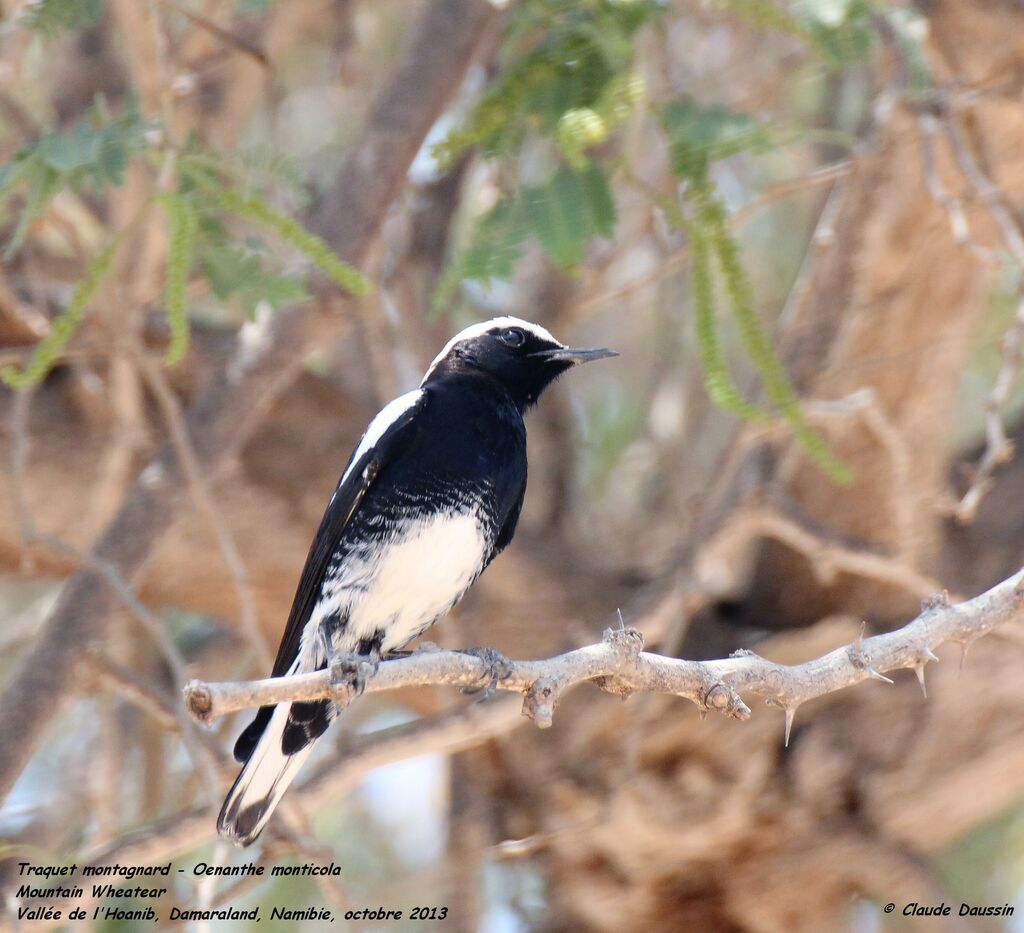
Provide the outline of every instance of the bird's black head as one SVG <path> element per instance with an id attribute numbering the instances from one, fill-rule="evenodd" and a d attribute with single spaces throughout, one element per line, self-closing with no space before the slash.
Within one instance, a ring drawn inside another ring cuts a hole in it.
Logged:
<path id="1" fill-rule="evenodd" d="M 615 351 L 607 349 L 582 349 L 565 347 L 541 326 L 512 317 L 500 317 L 467 328 L 452 338 L 434 360 L 423 379 L 422 385 L 459 374 L 488 377 L 500 383 L 509 393 L 522 411 L 535 403 L 543 390 L 560 375 L 579 363 L 618 355 Z"/>

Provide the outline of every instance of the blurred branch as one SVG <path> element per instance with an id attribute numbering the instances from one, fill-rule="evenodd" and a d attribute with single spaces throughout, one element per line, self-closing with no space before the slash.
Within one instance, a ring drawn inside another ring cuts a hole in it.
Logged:
<path id="1" fill-rule="evenodd" d="M 727 217 L 730 228 L 740 228 L 760 212 L 775 203 L 791 195 L 831 184 L 849 176 L 856 169 L 856 159 L 848 158 L 817 168 L 801 176 L 782 180 L 769 185 L 755 197 Z M 690 259 L 690 243 L 685 243 L 662 258 L 652 270 L 616 288 L 594 291 L 575 301 L 567 313 L 573 316 L 585 315 L 595 308 L 626 297 L 669 278 L 686 266 Z M 656 201 L 658 196 L 656 190 L 641 185 L 643 190 Z"/>
<path id="2" fill-rule="evenodd" d="M 225 564 L 232 579 L 238 599 L 242 631 L 263 667 L 271 665 L 273 658 L 259 629 L 254 599 L 247 569 L 230 528 L 215 502 L 200 466 L 188 432 L 188 426 L 177 398 L 167 380 L 162 366 L 146 352 L 140 342 L 136 341 L 134 350 L 143 378 L 154 396 L 166 425 L 169 437 L 184 473 L 193 502 L 212 531 Z"/>
<path id="3" fill-rule="evenodd" d="M 1024 275 L 1024 233 L 1013 209 L 1000 189 L 979 164 L 951 103 L 940 91 L 928 103 L 929 109 L 918 113 L 926 181 L 933 198 L 946 210 L 954 240 L 968 246 L 983 259 L 997 258 L 990 250 L 984 250 L 972 239 L 960 200 L 948 195 L 938 178 L 934 162 L 933 141 L 941 129 L 961 175 L 974 194 L 985 206 L 1006 252 L 1018 270 L 1018 275 Z M 955 508 L 955 517 L 962 522 L 972 521 L 983 498 L 991 486 L 994 471 L 1013 457 L 1013 447 L 1006 434 L 1001 416 L 1019 376 L 1024 350 L 1024 293 L 1018 285 L 1018 306 L 1014 321 L 1002 340 L 1002 365 L 985 407 L 985 448 L 968 489 Z"/>
<path id="4" fill-rule="evenodd" d="M 395 78 L 373 104 L 366 126 L 352 148 L 317 215 L 320 231 L 345 260 L 357 266 L 363 263 L 377 237 L 390 204 L 407 183 L 407 171 L 429 130 L 457 90 L 487 27 L 500 13 L 484 0 L 433 0 L 412 32 L 414 37 Z M 51 615 L 0 696 L 5 715 L 0 722 L 0 796 L 6 795 L 65 701 L 65 691 L 53 690 L 54 683 L 69 682 L 81 661 L 83 645 L 101 640 L 116 599 L 97 566 L 111 567 L 129 582 L 142 575 L 161 540 L 173 525 L 187 480 L 170 445 L 141 473 L 117 514 L 99 537 L 91 564 L 87 563 L 67 582 Z M 259 425 L 272 405 L 299 374 L 308 353 L 340 334 L 346 317 L 337 313 L 340 300 L 334 295 L 319 307 L 284 310 L 263 327 L 243 327 L 233 360 L 208 385 L 188 413 L 187 423 L 198 463 L 208 479 L 239 450 Z"/>
<path id="5" fill-rule="evenodd" d="M 729 521 L 708 545 L 707 550 L 718 562 L 733 560 L 752 539 L 771 538 L 804 556 L 814 577 L 823 586 L 832 585 L 841 573 L 899 588 L 919 598 L 942 589 L 935 579 L 919 572 L 905 559 L 849 546 L 824 538 L 773 508 L 764 505 L 752 504 L 735 511 Z"/>
<path id="6" fill-rule="evenodd" d="M 1014 451 L 1013 444 L 1007 436 L 1002 417 L 1018 379 L 1024 356 L 1024 290 L 1018 294 L 1017 307 L 1013 323 L 1001 340 L 1002 362 L 992 390 L 985 404 L 985 429 L 986 447 L 974 472 L 971 484 L 955 509 L 955 517 L 964 523 L 973 520 L 981 500 L 991 487 L 993 474 L 997 468 L 1010 460 Z M 1020 274 L 1024 275 L 1024 266 Z"/>
<path id="7" fill-rule="evenodd" d="M 962 199 L 952 194 L 947 190 L 938 173 L 935 156 L 935 139 L 939 130 L 939 122 L 933 114 L 925 113 L 918 113 L 917 118 L 925 182 L 932 199 L 943 208 L 947 215 L 950 231 L 955 241 L 960 245 L 967 246 L 974 255 L 986 262 L 993 262 L 997 258 L 993 251 L 979 243 L 972 234 Z"/>
<path id="8" fill-rule="evenodd" d="M 353 736 L 334 754 L 325 756 L 311 768 L 309 777 L 297 788 L 299 802 L 314 810 L 354 789 L 368 772 L 380 767 L 426 754 L 452 754 L 477 746 L 517 728 L 523 721 L 515 700 L 500 698 L 486 704 L 475 704 L 428 719 L 407 723 L 369 734 Z M 120 864 L 143 865 L 158 864 L 181 855 L 215 836 L 214 808 L 203 806 L 187 809 L 137 830 L 125 833 L 101 847 L 80 854 L 79 859 L 85 864 L 96 866 Z M 61 902 L 49 897 L 41 901 L 23 901 L 21 906 L 47 905 L 57 907 Z M 270 826 L 268 840 L 278 835 L 276 826 Z M 291 841 L 294 835 L 289 831 L 285 835 Z"/>
<path id="9" fill-rule="evenodd" d="M 25 477 L 29 463 L 30 441 L 28 418 L 33 388 L 16 391 L 12 415 L 13 442 L 11 448 L 12 495 L 22 540 L 27 545 L 40 545 L 71 559 L 106 585 L 105 591 L 118 601 L 139 621 L 158 647 L 176 682 L 181 682 L 185 675 L 185 661 L 160 619 L 141 601 L 113 563 L 90 551 L 83 551 L 55 535 L 38 532 L 25 493 Z M 216 762 L 203 734 L 174 706 L 171 711 L 177 720 L 183 744 L 211 796 L 215 796 L 217 787 Z M 63 703 L 73 697 L 73 691 L 52 691 L 60 695 L 51 703 L 55 712 L 61 709 Z M 137 693 L 128 695 L 135 701 L 141 699 Z M 83 651 L 87 664 L 92 657 Z M 104 673 L 111 675 L 114 668 L 108 668 Z M 100 671 L 101 665 L 93 670 Z"/>
<path id="10" fill-rule="evenodd" d="M 209 684 L 192 680 L 184 690 L 187 709 L 198 720 L 206 723 L 235 710 L 294 700 L 332 699 L 344 706 L 358 693 L 439 684 L 467 687 L 487 686 L 524 694 L 523 712 L 543 728 L 551 725 L 555 706 L 563 693 L 580 683 L 592 682 L 603 689 L 624 696 L 639 692 L 672 694 L 692 700 L 702 712 L 717 711 L 738 719 L 749 719 L 750 711 L 738 693 L 746 689 L 785 711 L 787 741 L 795 710 L 803 702 L 872 678 L 890 683 L 883 672 L 912 668 L 924 689 L 924 668 L 938 645 L 951 640 L 965 647 L 996 626 L 1019 618 L 1024 610 L 1024 574 L 1023 570 L 971 600 L 951 605 L 943 594 L 926 601 L 919 616 L 901 629 L 869 638 L 860 637 L 852 644 L 800 665 L 776 664 L 746 651 L 724 660 L 697 662 L 643 653 L 643 635 L 634 629 L 606 630 L 603 641 L 547 660 L 510 662 L 454 651 L 430 650 L 379 663 L 373 671 L 364 659 L 338 658 L 324 671 L 256 681 Z"/>
<path id="11" fill-rule="evenodd" d="M 177 12 L 195 26 L 209 33 L 215 37 L 222 43 L 251 58 L 261 66 L 269 69 L 271 65 L 269 57 L 262 47 L 238 34 L 218 24 L 208 17 L 174 0 L 160 0 L 163 4 Z"/>
<path id="12" fill-rule="evenodd" d="M 88 667 L 95 676 L 99 686 L 104 687 L 120 698 L 129 702 L 152 717 L 156 725 L 166 732 L 173 732 L 181 727 L 176 711 L 164 695 L 135 672 L 102 656 L 97 655 L 89 658 Z"/>

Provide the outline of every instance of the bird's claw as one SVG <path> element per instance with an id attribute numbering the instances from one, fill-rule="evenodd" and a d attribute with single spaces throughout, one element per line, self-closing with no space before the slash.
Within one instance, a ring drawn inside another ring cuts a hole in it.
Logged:
<path id="1" fill-rule="evenodd" d="M 495 649 L 491 648 L 464 649 L 460 652 L 477 658 L 482 661 L 485 667 L 483 677 L 488 680 L 483 686 L 462 689 L 463 694 L 469 696 L 480 696 L 481 701 L 489 699 L 495 693 L 498 682 L 509 676 L 513 669 L 511 661 Z"/>
<path id="2" fill-rule="evenodd" d="M 349 653 L 338 653 L 331 656 L 328 664 L 332 686 L 347 685 L 352 692 L 352 699 L 360 697 L 365 691 L 368 679 L 377 673 L 380 661 L 378 654 L 364 655 Z"/>

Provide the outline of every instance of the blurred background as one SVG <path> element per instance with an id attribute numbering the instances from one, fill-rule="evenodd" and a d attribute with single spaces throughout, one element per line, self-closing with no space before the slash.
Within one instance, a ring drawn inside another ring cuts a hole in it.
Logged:
<path id="1" fill-rule="evenodd" d="M 1024 542 L 1024 464 L 1012 457 L 1024 323 L 1024 5 L 1001 0 L 0 0 L 0 690 L 0 886 L 12 911 L 18 861 L 182 866 L 161 906 L 262 906 L 268 930 L 304 927 L 268 919 L 270 907 L 448 907 L 437 928 L 486 931 L 565 930 L 1024 930 L 1024 918 L 958 919 L 958 903 L 1024 906 L 1024 635 L 1008 627 L 929 666 L 927 700 L 909 670 L 806 704 L 785 747 L 781 711 L 757 706 L 749 723 L 701 716 L 689 701 L 652 695 L 621 700 L 585 685 L 566 697 L 545 733 L 521 716 L 517 696 L 477 700 L 442 687 L 360 698 L 331 730 L 257 847 L 242 853 L 216 843 L 214 816 L 236 770 L 227 753 L 246 715 L 201 729 L 185 719 L 179 697 L 184 681 L 256 678 L 268 671 L 311 537 L 352 447 L 379 406 L 412 386 L 451 333 L 504 312 L 541 322 L 567 343 L 614 346 L 622 357 L 564 380 L 529 418 L 530 485 L 517 539 L 430 638 L 448 647 L 491 646 L 514 658 L 540 658 L 598 640 L 620 611 L 653 651 L 689 658 L 719 658 L 740 647 L 792 664 L 911 620 L 931 593 L 970 597 L 1019 570 Z M 196 879 L 192 865 L 340 864 L 340 878 Z M 881 905 L 946 901 L 955 916 L 911 922 Z M 353 922 L 351 929 L 405 929 L 410 923 Z"/>

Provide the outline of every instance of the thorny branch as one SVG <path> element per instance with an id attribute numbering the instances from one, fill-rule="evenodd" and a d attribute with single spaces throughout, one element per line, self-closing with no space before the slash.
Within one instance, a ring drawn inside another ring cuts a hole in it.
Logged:
<path id="1" fill-rule="evenodd" d="M 490 684 L 495 688 L 524 695 L 523 713 L 543 729 L 551 725 L 555 706 L 563 693 L 583 682 L 593 682 L 603 690 L 625 696 L 638 692 L 664 693 L 691 699 L 703 713 L 714 710 L 738 719 L 748 719 L 751 711 L 739 695 L 746 690 L 785 710 L 787 743 L 795 711 L 803 702 L 872 678 L 892 684 L 885 672 L 903 669 L 914 670 L 924 690 L 924 665 L 936 659 L 933 649 L 946 642 L 960 643 L 962 649 L 1000 624 L 1020 618 L 1024 609 L 1024 573 L 1023 569 L 981 595 L 957 604 L 950 604 L 944 594 L 926 600 L 918 617 L 901 629 L 864 639 L 799 665 L 781 665 L 745 651 L 726 659 L 704 662 L 683 660 L 643 652 L 643 635 L 634 629 L 606 630 L 603 641 L 545 660 L 495 663 L 477 655 L 454 651 L 422 650 L 407 657 L 383 661 L 375 666 L 352 656 L 337 657 L 324 671 L 255 681 L 215 683 L 192 681 L 184 689 L 186 707 L 197 720 L 206 723 L 235 710 L 293 700 L 331 699 L 344 706 L 361 692 L 379 692 L 404 687 L 443 684 L 469 688 Z"/>

